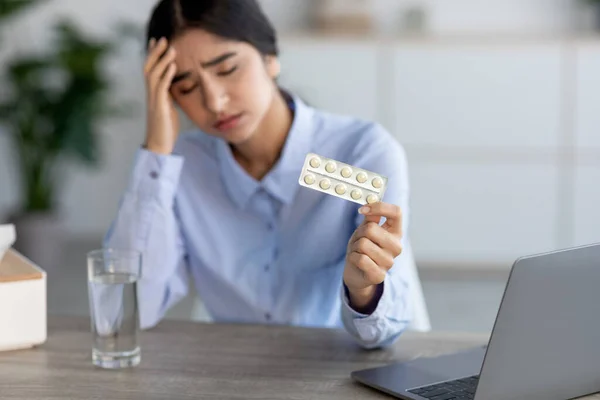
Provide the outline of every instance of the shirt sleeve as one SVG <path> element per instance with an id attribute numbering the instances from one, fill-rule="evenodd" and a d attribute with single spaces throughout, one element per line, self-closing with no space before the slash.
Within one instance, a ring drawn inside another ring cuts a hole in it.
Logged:
<path id="1" fill-rule="evenodd" d="M 411 323 L 413 316 L 413 311 L 410 304 L 411 298 L 409 272 L 402 254 L 396 258 L 394 265 L 387 273 L 382 286 L 381 295 L 373 312 L 368 315 L 359 313 L 350 307 L 349 300 L 343 285 L 340 294 L 342 301 L 342 321 L 345 328 L 358 342 L 363 348 L 376 348 L 391 345 L 406 329 Z M 403 214 L 403 247 L 408 241 L 408 223 L 410 214 L 409 205 L 409 184 L 407 164 L 404 149 L 393 139 L 388 139 L 393 143 L 386 146 L 380 144 L 377 148 L 385 148 L 384 152 L 370 152 L 377 157 L 367 156 L 360 166 L 368 170 L 381 173 L 388 177 L 387 189 L 382 201 L 400 206 Z M 358 215 L 356 221 L 357 227 L 365 217 Z"/>
<path id="2" fill-rule="evenodd" d="M 138 285 L 138 300 L 140 315 L 140 324 L 142 329 L 150 328 L 158 323 L 170 307 L 188 294 L 188 271 L 185 248 L 181 233 L 175 198 L 180 175 L 184 160 L 182 156 L 174 155 L 160 155 L 140 148 L 137 152 L 129 185 L 121 201 L 117 215 L 104 240 L 104 247 L 136 250 L 142 253 L 142 273 Z"/>

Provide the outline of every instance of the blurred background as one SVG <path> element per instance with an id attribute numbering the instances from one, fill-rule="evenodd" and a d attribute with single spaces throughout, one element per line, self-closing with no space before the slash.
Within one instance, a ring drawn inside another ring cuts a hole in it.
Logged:
<path id="1" fill-rule="evenodd" d="M 261 0 L 265 10 L 279 30 L 283 65 L 281 83 L 316 107 L 379 121 L 406 147 L 412 188 L 410 234 L 433 330 L 490 331 L 510 268 L 518 256 L 600 241 L 600 1 L 588 0 Z M 135 150 L 143 140 L 145 129 L 145 92 L 141 71 L 143 60 L 143 28 L 155 0 L 50 0 L 44 1 L 0 0 L 0 222 L 16 221 L 21 250 L 48 271 L 48 305 L 50 313 L 87 314 L 85 252 L 99 247 L 126 185 Z M 169 313 L 169 318 L 207 319 L 199 300 L 192 295 Z"/>

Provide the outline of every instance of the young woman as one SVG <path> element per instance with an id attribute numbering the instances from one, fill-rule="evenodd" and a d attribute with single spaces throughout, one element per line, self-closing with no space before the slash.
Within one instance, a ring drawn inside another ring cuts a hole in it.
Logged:
<path id="1" fill-rule="evenodd" d="M 408 198 L 407 169 L 403 149 L 380 125 L 355 118 L 333 115 L 313 108 L 276 85 L 280 70 L 276 33 L 255 0 L 162 0 L 154 9 L 148 25 L 148 53 L 144 71 L 147 83 L 147 137 L 137 154 L 130 183 L 105 242 L 106 247 L 136 249 L 143 253 L 143 275 L 138 287 L 142 329 L 156 325 L 170 307 L 187 294 L 189 276 L 212 317 L 218 322 L 266 323 L 345 328 L 365 349 L 391 344 L 409 324 L 412 315 L 407 275 L 400 253 L 407 224 Z M 384 175 L 390 180 L 382 202 L 363 206 L 299 186 L 298 181 L 305 157 L 309 151 Z M 199 129 L 178 136 L 177 105 Z"/>

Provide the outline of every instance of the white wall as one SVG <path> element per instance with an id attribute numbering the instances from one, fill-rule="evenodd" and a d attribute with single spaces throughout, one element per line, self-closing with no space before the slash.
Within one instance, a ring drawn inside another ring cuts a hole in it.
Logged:
<path id="1" fill-rule="evenodd" d="M 120 194 L 126 184 L 133 153 L 143 138 L 144 128 L 144 90 L 140 69 L 143 60 L 140 49 L 130 44 L 109 67 L 117 87 L 115 98 L 119 100 L 137 100 L 138 115 L 126 120 L 108 121 L 101 127 L 103 133 L 102 144 L 104 158 L 99 169 L 92 170 L 74 166 L 69 169 L 60 202 L 66 212 L 68 228 L 72 234 L 94 236 L 103 233 L 115 212 Z M 571 25 L 571 16 L 576 14 L 572 0 L 505 0 L 501 1 L 461 0 L 448 1 L 444 0 L 374 0 L 377 12 L 387 27 L 394 26 L 402 9 L 413 3 L 426 5 L 431 13 L 430 19 L 432 30 L 439 33 L 464 32 L 502 32 L 523 33 L 556 32 L 564 30 Z M 7 55 L 30 48 L 43 48 L 47 38 L 48 28 L 57 16 L 64 15 L 72 17 L 91 32 L 97 34 L 104 34 L 110 31 L 111 24 L 118 17 L 143 24 L 155 0 L 107 0 L 102 2 L 78 0 L 54 0 L 3 29 L 10 32 L 10 42 L 4 41 L 4 50 L 0 52 L 0 62 L 6 59 Z M 306 26 L 311 11 L 308 0 L 262 0 L 266 10 L 272 17 L 277 27 L 283 30 L 297 30 Z M 10 148 L 6 139 L 0 135 L 0 217 L 17 203 L 15 172 L 12 168 Z"/>

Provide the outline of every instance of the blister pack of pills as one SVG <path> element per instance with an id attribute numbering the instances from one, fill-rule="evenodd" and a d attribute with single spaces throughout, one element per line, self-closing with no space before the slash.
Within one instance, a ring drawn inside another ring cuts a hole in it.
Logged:
<path id="1" fill-rule="evenodd" d="M 387 186 L 387 177 L 331 159 L 312 153 L 307 154 L 299 180 L 299 185 L 315 190 L 363 205 L 375 203 L 382 200 Z"/>

